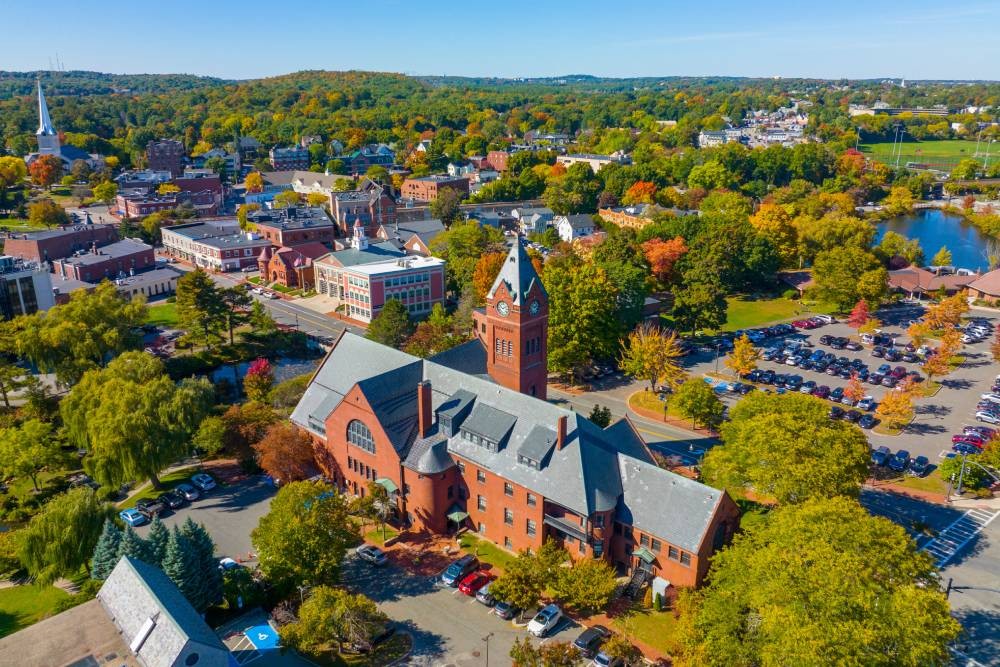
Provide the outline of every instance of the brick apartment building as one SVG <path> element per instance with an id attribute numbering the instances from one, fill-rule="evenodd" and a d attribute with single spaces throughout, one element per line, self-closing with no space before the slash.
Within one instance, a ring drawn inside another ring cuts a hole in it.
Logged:
<path id="1" fill-rule="evenodd" d="M 433 175 L 424 177 L 408 178 L 403 182 L 400 189 L 402 197 L 419 201 L 430 202 L 435 200 L 442 189 L 449 188 L 456 190 L 464 197 L 468 196 L 470 190 L 469 177 L 453 177 L 445 175 Z"/>
<path id="2" fill-rule="evenodd" d="M 223 219 L 163 227 L 161 231 L 163 245 L 168 255 L 177 258 L 208 270 L 227 272 L 240 270 L 246 267 L 257 267 L 259 254 L 263 249 L 271 247 L 271 242 L 254 233 L 241 231 L 237 219 Z"/>
<path id="3" fill-rule="evenodd" d="M 149 142 L 146 148 L 147 165 L 150 170 L 157 171 L 169 171 L 174 178 L 181 176 L 184 170 L 185 147 L 181 141 L 168 139 L 162 139 Z"/>
<path id="4" fill-rule="evenodd" d="M 639 579 L 657 575 L 677 586 L 696 586 L 704 579 L 712 554 L 728 541 L 738 526 L 739 510 L 727 494 L 661 468 L 631 423 L 623 419 L 603 430 L 583 416 L 544 400 L 548 304 L 545 290 L 521 244 L 516 242 L 487 297 L 487 306 L 475 315 L 477 339 L 425 360 L 345 332 L 319 368 L 290 419 L 312 437 L 325 472 L 343 492 L 363 496 L 369 483 L 381 484 L 389 493 L 401 521 L 419 530 L 443 535 L 465 527 L 509 550 L 538 549 L 546 538 L 559 542 L 575 557 L 603 558 Z"/>
<path id="5" fill-rule="evenodd" d="M 117 225 L 89 224 L 69 226 L 59 229 L 45 231 L 22 233 L 9 233 L 4 240 L 4 254 L 36 262 L 51 261 L 71 256 L 74 252 L 90 250 L 95 246 L 99 248 L 115 242 L 119 239 Z"/>
<path id="6" fill-rule="evenodd" d="M 374 236 L 381 225 L 394 225 L 397 221 L 397 208 L 396 201 L 389 188 L 369 179 L 364 179 L 357 190 L 340 192 L 334 191 L 330 193 L 330 210 L 339 234 L 346 237 L 352 235 L 354 223 L 360 221 L 368 236 Z"/>
<path id="7" fill-rule="evenodd" d="M 488 152 L 486 159 L 488 166 L 502 174 L 508 170 L 508 163 L 511 153 L 500 150 L 493 150 Z"/>
<path id="8" fill-rule="evenodd" d="M 136 239 L 128 238 L 75 256 L 56 260 L 52 263 L 54 272 L 58 277 L 96 283 L 106 278 L 113 279 L 156 266 L 153 247 Z"/>
<path id="9" fill-rule="evenodd" d="M 287 148 L 273 147 L 269 152 L 269 161 L 273 169 L 281 171 L 290 170 L 307 170 L 310 165 L 310 155 L 307 149 L 300 146 L 285 147 Z"/>
<path id="10" fill-rule="evenodd" d="M 146 195 L 136 194 L 120 194 L 116 196 L 115 209 L 111 213 L 120 217 L 128 218 L 143 217 L 157 212 L 173 210 L 181 206 L 191 206 L 198 216 L 212 216 L 218 214 L 221 203 L 221 196 L 210 190 L 205 190 L 198 192 L 184 192 L 161 196 L 153 194 Z"/>
<path id="11" fill-rule="evenodd" d="M 386 144 L 369 144 L 348 153 L 341 154 L 335 157 L 344 163 L 347 173 L 354 175 L 364 174 L 371 166 L 379 166 L 389 169 L 395 163 L 395 154 Z"/>
<path id="12" fill-rule="evenodd" d="M 334 223 L 321 207 L 287 207 L 280 209 L 264 209 L 250 212 L 247 216 L 248 221 L 254 224 L 259 235 L 276 246 L 293 246 L 299 244 L 313 242 L 332 244 L 335 236 Z"/>

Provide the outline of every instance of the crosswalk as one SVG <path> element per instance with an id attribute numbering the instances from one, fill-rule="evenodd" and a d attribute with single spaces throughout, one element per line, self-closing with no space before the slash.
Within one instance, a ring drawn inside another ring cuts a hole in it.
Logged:
<path id="1" fill-rule="evenodd" d="M 935 558 L 935 566 L 940 569 L 946 565 L 950 560 L 1000 513 L 979 509 L 971 509 L 956 520 L 922 548 Z"/>

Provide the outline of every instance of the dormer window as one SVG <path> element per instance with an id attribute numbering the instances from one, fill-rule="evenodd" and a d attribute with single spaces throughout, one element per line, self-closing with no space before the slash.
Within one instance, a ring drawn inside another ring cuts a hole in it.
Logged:
<path id="1" fill-rule="evenodd" d="M 539 469 L 539 462 L 533 459 L 523 455 L 518 455 L 518 462 L 527 466 L 535 469 Z"/>

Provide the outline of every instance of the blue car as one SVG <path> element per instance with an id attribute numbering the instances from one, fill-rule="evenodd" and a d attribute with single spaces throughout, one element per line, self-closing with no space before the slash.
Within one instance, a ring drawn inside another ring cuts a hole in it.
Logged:
<path id="1" fill-rule="evenodd" d="M 133 508 L 124 510 L 119 513 L 119 517 L 128 525 L 134 527 L 140 526 L 145 524 L 148 522 L 148 518 L 144 514 Z"/>

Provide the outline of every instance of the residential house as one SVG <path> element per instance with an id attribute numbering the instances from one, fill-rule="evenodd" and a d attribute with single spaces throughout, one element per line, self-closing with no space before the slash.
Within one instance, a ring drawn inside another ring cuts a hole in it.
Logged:
<path id="1" fill-rule="evenodd" d="M 574 214 L 566 216 L 556 216 L 552 222 L 557 231 L 561 240 L 565 242 L 571 242 L 575 239 L 591 235 L 595 230 L 595 224 L 591 215 L 587 214 Z"/>
<path id="2" fill-rule="evenodd" d="M 339 154 L 337 158 L 343 162 L 348 173 L 354 175 L 364 174 L 371 166 L 381 166 L 388 169 L 395 163 L 395 152 L 385 144 L 369 144 L 348 153 Z"/>
<path id="3" fill-rule="evenodd" d="M 554 212 L 550 209 L 546 207 L 524 207 L 511 210 L 511 214 L 516 221 L 521 234 L 526 236 L 530 234 L 543 233 L 547 227 L 552 224 L 555 216 Z"/>
<path id="4" fill-rule="evenodd" d="M 546 401 L 548 296 L 521 243 L 515 243 L 488 295 L 486 307 L 474 313 L 476 339 L 429 359 L 422 359 L 349 333 L 343 334 L 311 380 L 290 419 L 312 437 L 325 473 L 344 494 L 364 495 L 370 482 L 385 487 L 398 520 L 416 530 L 444 536 L 464 527 L 512 553 L 522 549 L 537 550 L 547 538 L 557 541 L 575 557 L 603 558 L 641 581 L 657 575 L 676 586 L 696 586 L 704 580 L 712 555 L 726 544 L 738 527 L 739 509 L 726 493 L 660 468 L 636 429 L 625 419 L 603 430 L 578 413 Z"/>
<path id="5" fill-rule="evenodd" d="M 218 148 L 214 148 L 192 159 L 196 167 L 202 168 L 208 160 L 215 158 L 221 158 L 225 163 L 225 167 L 228 174 L 233 175 L 238 174 L 242 166 L 242 162 L 239 152 L 230 153 L 224 149 Z"/>

